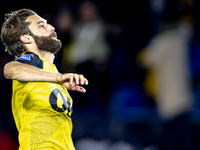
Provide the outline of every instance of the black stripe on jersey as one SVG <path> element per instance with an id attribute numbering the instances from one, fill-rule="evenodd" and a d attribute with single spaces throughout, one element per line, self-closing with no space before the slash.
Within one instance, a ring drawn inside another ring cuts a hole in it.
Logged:
<path id="1" fill-rule="evenodd" d="M 23 55 L 25 56 L 26 55 L 31 56 L 29 58 L 31 59 L 18 59 L 17 57 L 16 61 L 19 61 L 17 62 L 28 64 L 39 68 L 43 69 L 43 62 L 39 57 L 39 56 L 34 53 L 30 52 L 26 52 L 26 53 L 21 56 L 18 58 L 23 57 Z"/>

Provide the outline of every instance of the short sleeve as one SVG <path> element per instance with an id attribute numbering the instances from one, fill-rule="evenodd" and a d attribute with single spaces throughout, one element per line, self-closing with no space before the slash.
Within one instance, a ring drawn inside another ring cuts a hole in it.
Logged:
<path id="1" fill-rule="evenodd" d="M 19 63 L 24 63 L 30 65 L 43 69 L 43 62 L 39 57 L 39 56 L 34 53 L 30 52 L 28 52 L 24 54 L 17 58 L 16 61 L 21 62 Z"/>

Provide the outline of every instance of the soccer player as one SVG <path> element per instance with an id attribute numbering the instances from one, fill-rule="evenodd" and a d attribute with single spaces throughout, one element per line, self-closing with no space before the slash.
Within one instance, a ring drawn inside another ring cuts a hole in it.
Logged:
<path id="1" fill-rule="evenodd" d="M 57 36 L 54 27 L 47 23 L 47 21 L 39 16 L 34 11 L 27 9 L 22 9 L 5 15 L 5 21 L 2 26 L 1 33 L 1 38 L 6 47 L 6 51 L 10 54 L 16 56 L 15 60 L 7 64 L 4 69 L 4 75 L 9 79 L 13 79 L 12 111 L 17 128 L 19 132 L 19 138 L 20 150 L 40 150 L 75 150 L 71 137 L 72 127 L 71 117 L 72 111 L 72 99 L 66 89 L 75 90 L 81 92 L 87 92 L 84 88 L 77 85 L 82 84 L 88 84 L 87 80 L 83 75 L 71 74 L 60 74 L 53 63 L 54 55 L 61 47 L 61 41 L 57 39 Z"/>

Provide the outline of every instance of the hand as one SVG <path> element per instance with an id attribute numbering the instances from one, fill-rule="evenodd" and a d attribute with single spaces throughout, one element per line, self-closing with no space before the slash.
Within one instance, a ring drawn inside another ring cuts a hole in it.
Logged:
<path id="1" fill-rule="evenodd" d="M 68 74 L 64 74 L 60 76 L 58 80 L 60 84 L 64 85 L 67 89 L 75 91 L 77 91 L 85 93 L 86 91 L 86 89 L 80 86 L 78 86 L 79 84 L 84 85 L 88 85 L 88 80 L 82 75 L 75 74 L 71 73 L 66 73 Z"/>

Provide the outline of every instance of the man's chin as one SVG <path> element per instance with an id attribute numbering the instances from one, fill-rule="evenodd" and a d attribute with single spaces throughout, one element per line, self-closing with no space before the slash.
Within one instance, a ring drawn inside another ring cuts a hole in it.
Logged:
<path id="1" fill-rule="evenodd" d="M 58 39 L 57 38 L 57 37 L 52 37 L 52 40 L 58 41 L 62 42 Z"/>
<path id="2" fill-rule="evenodd" d="M 51 37 L 51 39 L 58 40 L 60 40 L 56 37 L 58 36 L 53 36 L 55 37 Z"/>
<path id="3" fill-rule="evenodd" d="M 58 35 L 54 34 L 53 35 L 48 37 L 40 36 L 34 36 L 33 34 L 33 37 L 38 48 L 39 49 L 45 51 L 50 52 L 54 54 L 56 54 L 60 49 L 62 45 L 61 41 L 58 38 L 57 40 L 57 36 Z"/>

